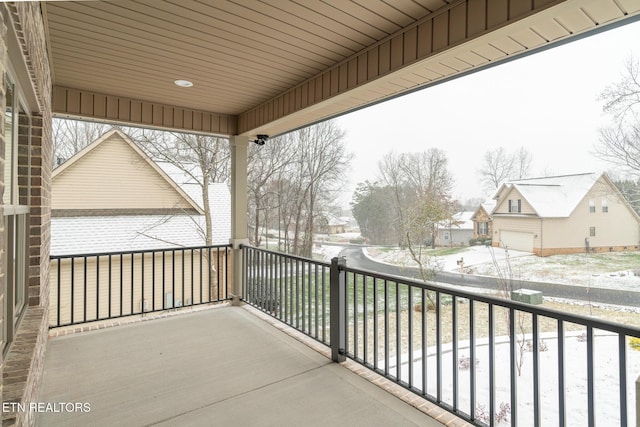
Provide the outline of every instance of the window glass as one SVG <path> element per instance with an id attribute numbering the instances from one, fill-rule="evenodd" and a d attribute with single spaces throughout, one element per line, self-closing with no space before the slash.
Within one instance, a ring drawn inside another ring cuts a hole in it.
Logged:
<path id="1" fill-rule="evenodd" d="M 590 228 L 590 236 L 592 237 L 596 236 L 596 228 L 597 227 L 593 226 L 591 227 Z"/>
<path id="2" fill-rule="evenodd" d="M 4 135 L 5 148 L 4 181 L 4 190 L 2 200 L 4 207 L 3 213 L 5 252 L 3 259 L 5 285 L 4 289 L 3 308 L 4 318 L 2 332 L 3 354 L 8 352 L 27 304 L 28 262 L 28 212 L 29 176 L 24 176 L 22 185 L 26 187 L 24 193 L 26 197 L 20 200 L 18 196 L 18 145 L 20 129 L 18 125 L 21 117 L 26 119 L 25 132 L 30 128 L 29 116 L 24 108 L 19 109 L 20 89 L 18 85 L 14 84 L 9 74 L 5 74 L 5 87 L 6 101 Z M 30 159 L 27 157 L 19 160 L 26 163 L 24 170 L 30 171 Z M 29 152 L 29 135 L 21 142 L 25 144 L 25 153 Z"/>
<path id="3" fill-rule="evenodd" d="M 589 211 L 590 213 L 594 213 L 596 212 L 596 208 L 595 199 L 590 199 L 589 202 Z"/>
<path id="4" fill-rule="evenodd" d="M 607 213 L 608 211 L 608 201 L 605 199 L 603 199 L 602 202 L 602 211 L 603 213 Z"/>
<path id="5" fill-rule="evenodd" d="M 12 204 L 13 188 L 13 176 L 14 172 L 13 165 L 14 146 L 15 136 L 15 119 L 14 115 L 15 109 L 15 102 L 14 85 L 7 77 L 6 82 L 6 98 L 5 121 L 4 133 L 5 145 L 5 158 L 4 181 L 5 187 L 3 195 L 3 202 L 6 206 Z"/>
<path id="6" fill-rule="evenodd" d="M 21 314 L 25 306 L 26 282 L 26 231 L 27 223 L 26 221 L 27 215 L 25 214 L 15 216 L 13 230 L 14 238 L 12 258 L 14 282 L 14 315 L 16 323 Z"/>

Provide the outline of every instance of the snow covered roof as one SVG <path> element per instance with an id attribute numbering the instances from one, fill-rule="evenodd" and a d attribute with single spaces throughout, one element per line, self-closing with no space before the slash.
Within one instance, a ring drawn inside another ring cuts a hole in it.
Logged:
<path id="1" fill-rule="evenodd" d="M 473 213 L 470 219 L 472 220 L 472 221 L 476 219 L 476 215 L 479 213 L 480 209 L 484 209 L 487 215 L 491 215 L 491 214 L 495 208 L 497 203 L 495 199 L 489 199 L 482 203 L 481 204 Z"/>
<path id="2" fill-rule="evenodd" d="M 61 255 L 179 247 L 200 246 L 205 244 L 205 216 L 184 214 L 167 215 L 160 213 L 156 215 L 133 215 L 75 216 L 53 217 L 51 221 L 51 255 Z M 224 183 L 210 183 L 208 193 L 212 219 L 212 244 L 228 244 L 231 234 L 231 201 L 228 186 Z M 178 188 L 185 198 L 204 212 L 203 200 L 201 187 L 193 178 L 176 166 L 168 163 L 156 163 L 149 159 L 139 148 L 137 153 L 144 157 L 147 162 L 153 164 L 153 168 L 171 183 L 172 187 Z M 106 138 L 101 138 L 95 142 L 101 143 Z M 124 136 L 126 142 L 135 145 Z M 78 161 L 82 156 L 73 160 Z"/>
<path id="3" fill-rule="evenodd" d="M 516 189 L 540 217 L 569 217 L 579 203 L 583 199 L 599 178 L 594 172 L 581 174 L 536 178 L 508 182 L 502 185 L 494 198 L 498 201 L 512 189 Z"/>
<path id="4" fill-rule="evenodd" d="M 443 229 L 448 229 L 450 228 L 463 230 L 468 229 L 473 230 L 474 226 L 472 218 L 476 211 L 463 211 L 455 213 L 451 218 L 451 221 L 445 221 L 440 223 L 438 228 Z"/>
<path id="5" fill-rule="evenodd" d="M 51 254 L 56 255 L 150 249 L 204 245 L 205 215 L 184 215 L 131 215 L 109 216 L 57 217 L 51 219 Z M 208 189 L 212 215 L 212 243 L 216 245 L 228 243 L 231 236 L 230 195 L 226 184 L 212 183 Z M 196 184 L 184 191 L 193 191 Z"/>

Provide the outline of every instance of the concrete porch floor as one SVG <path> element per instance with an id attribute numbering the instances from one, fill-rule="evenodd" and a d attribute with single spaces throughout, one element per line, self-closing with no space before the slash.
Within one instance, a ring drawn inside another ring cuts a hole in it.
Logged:
<path id="1" fill-rule="evenodd" d="M 48 342 L 43 382 L 38 401 L 47 403 L 60 402 L 85 403 L 90 405 L 90 412 L 38 413 L 37 426 L 314 426 L 348 425 L 353 426 L 434 426 L 467 424 L 442 411 L 434 415 L 441 423 L 340 364 L 333 363 L 330 359 L 251 313 L 248 308 L 226 306 L 167 318 L 52 338 Z"/>

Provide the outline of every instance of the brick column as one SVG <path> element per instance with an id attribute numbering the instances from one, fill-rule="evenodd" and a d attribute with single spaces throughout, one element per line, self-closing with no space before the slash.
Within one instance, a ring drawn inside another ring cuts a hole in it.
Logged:
<path id="1" fill-rule="evenodd" d="M 48 309 L 49 297 L 49 265 L 51 198 L 51 172 L 52 166 L 51 119 L 38 115 L 32 115 L 31 136 L 30 195 L 29 266 L 29 288 L 28 297 L 30 306 L 42 306 Z"/>

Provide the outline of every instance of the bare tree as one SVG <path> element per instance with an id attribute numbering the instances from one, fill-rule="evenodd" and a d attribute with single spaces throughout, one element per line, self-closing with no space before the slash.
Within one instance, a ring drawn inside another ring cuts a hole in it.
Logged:
<path id="1" fill-rule="evenodd" d="M 621 167 L 636 176 L 640 176 L 640 123 L 636 123 L 626 126 L 622 123 L 617 123 L 619 125 L 600 129 L 600 142 L 595 148 L 596 155 L 602 159 L 614 165 Z"/>
<path id="2" fill-rule="evenodd" d="M 88 145 L 113 128 L 113 126 L 104 123 L 90 122 L 67 119 L 54 119 L 52 123 L 53 143 L 53 155 L 54 167 L 58 166 Z"/>
<path id="3" fill-rule="evenodd" d="M 639 116 L 640 110 L 640 62 L 630 56 L 625 63 L 623 75 L 620 80 L 607 86 L 600 95 L 599 99 L 605 102 L 602 110 L 612 115 L 612 124 L 600 130 L 599 142 L 595 147 L 595 154 L 602 159 L 619 167 L 630 176 L 640 177 L 640 120 Z"/>
<path id="4" fill-rule="evenodd" d="M 404 155 L 390 152 L 378 162 L 378 172 L 380 177 L 380 181 L 390 188 L 394 197 L 393 202 L 393 206 L 396 213 L 395 224 L 392 224 L 392 228 L 398 230 L 397 242 L 404 247 L 404 240 L 405 208 L 410 202 L 408 199 L 408 189 L 404 183 L 405 179 L 403 175 L 403 170 L 402 165 Z"/>
<path id="5" fill-rule="evenodd" d="M 521 147 L 513 153 L 514 165 L 513 175 L 510 179 L 521 179 L 526 178 L 529 176 L 533 160 L 533 157 L 531 153 L 523 147 Z"/>
<path id="6" fill-rule="evenodd" d="M 249 207 L 253 230 L 253 244 L 257 246 L 261 244 L 260 232 L 261 222 L 260 216 L 266 217 L 269 209 L 276 206 L 282 211 L 286 212 L 285 201 L 283 190 L 283 184 L 279 182 L 285 169 L 293 160 L 294 151 L 290 146 L 293 142 L 292 135 L 288 134 L 283 136 L 270 139 L 266 144 L 261 146 L 255 145 L 250 146 L 248 162 L 248 179 Z M 273 206 L 274 192 L 276 197 L 275 206 Z"/>
<path id="7" fill-rule="evenodd" d="M 624 65 L 624 70 L 620 80 L 607 86 L 600 95 L 599 100 L 604 101 L 603 111 L 612 114 L 617 121 L 624 120 L 627 115 L 635 115 L 640 105 L 640 62 L 632 56 L 629 56 Z"/>
<path id="8" fill-rule="evenodd" d="M 523 147 L 513 152 L 508 152 L 504 147 L 500 146 L 492 150 L 487 150 L 484 154 L 482 164 L 478 172 L 481 178 L 485 191 L 490 192 L 494 191 L 505 181 L 525 178 L 529 175 L 532 163 L 532 154 Z"/>
<path id="9" fill-rule="evenodd" d="M 352 157 L 347 151 L 344 139 L 345 133 L 332 121 L 325 121 L 312 126 L 295 131 L 293 135 L 296 143 L 296 161 L 292 170 L 298 192 L 297 220 L 294 225 L 293 253 L 311 257 L 313 241 L 313 235 L 318 214 L 326 208 L 327 203 L 334 200 Z"/>
<path id="10" fill-rule="evenodd" d="M 346 151 L 343 132 L 333 121 L 327 121 L 268 140 L 267 145 L 251 147 L 249 163 L 249 192 L 254 244 L 261 245 L 260 228 L 266 229 L 269 225 L 268 217 L 273 219 L 277 214 L 279 228 L 284 227 L 284 250 L 298 255 L 311 256 L 313 241 L 313 235 L 317 217 L 334 199 L 351 157 Z M 272 213 L 274 209 L 278 209 L 276 215 Z M 260 225 L 263 217 L 264 225 Z"/>
<path id="11" fill-rule="evenodd" d="M 454 204 L 450 197 L 453 181 L 450 173 L 447 168 L 447 158 L 443 150 L 432 148 L 424 152 L 399 154 L 393 153 L 387 154 L 378 164 L 379 168 L 380 180 L 392 189 L 394 196 L 393 202 L 397 213 L 398 229 L 400 233 L 398 238 L 402 246 L 408 249 L 412 259 L 418 264 L 421 276 L 424 281 L 432 280 L 441 269 L 441 265 L 436 258 L 431 256 L 423 250 L 427 241 L 433 246 L 435 242 L 435 236 L 437 224 L 450 218 L 453 213 Z"/>
<path id="12" fill-rule="evenodd" d="M 228 183 L 230 175 L 230 152 L 229 141 L 225 138 L 196 134 L 166 132 L 151 130 L 144 130 L 134 137 L 136 141 L 156 162 L 165 162 L 173 166 L 182 174 L 185 181 L 178 184 L 192 183 L 200 186 L 202 201 L 202 208 L 205 214 L 205 225 L 204 230 L 200 230 L 206 245 L 211 245 L 213 241 L 212 215 L 209 188 L 211 183 Z"/>

